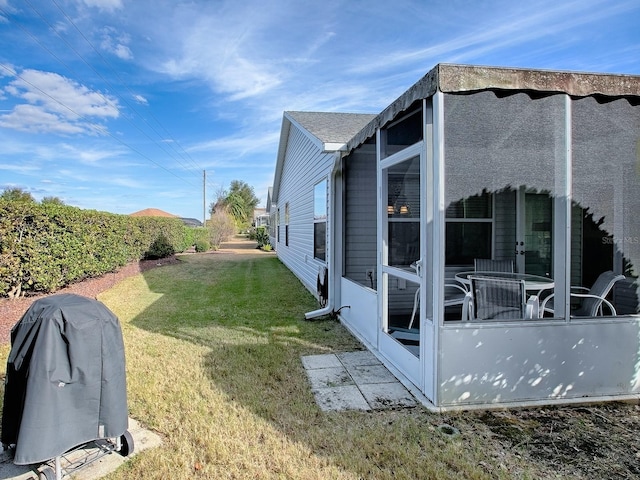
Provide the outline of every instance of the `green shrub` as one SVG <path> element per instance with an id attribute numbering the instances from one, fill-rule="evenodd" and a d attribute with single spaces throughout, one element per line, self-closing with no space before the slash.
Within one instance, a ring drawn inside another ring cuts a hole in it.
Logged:
<path id="1" fill-rule="evenodd" d="M 258 248 L 262 248 L 267 245 L 270 245 L 269 234 L 268 227 L 264 226 L 260 226 L 255 229 L 255 239 L 258 244 Z"/>
<path id="2" fill-rule="evenodd" d="M 197 252 L 206 252 L 210 250 L 211 246 L 208 240 L 204 239 L 198 239 L 195 244 L 195 248 Z"/>
<path id="3" fill-rule="evenodd" d="M 175 249 L 167 237 L 161 234 L 154 240 L 147 251 L 144 256 L 145 259 L 155 259 L 164 258 L 172 255 L 175 253 Z"/>
<path id="4" fill-rule="evenodd" d="M 185 250 L 195 243 L 196 238 L 209 238 L 205 228 L 200 233 L 185 225 L 178 218 L 135 217 L 88 210 L 52 203 L 17 202 L 0 199 L 0 296 L 15 297 L 26 291 L 41 292 L 52 292 L 70 283 L 116 270 L 129 262 L 147 258 L 160 258 Z"/>

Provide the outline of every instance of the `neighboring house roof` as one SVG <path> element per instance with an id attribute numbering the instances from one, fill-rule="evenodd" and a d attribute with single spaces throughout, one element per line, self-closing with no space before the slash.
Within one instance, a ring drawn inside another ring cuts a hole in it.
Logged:
<path id="1" fill-rule="evenodd" d="M 202 226 L 202 222 L 194 218 L 181 218 L 183 217 L 179 218 L 182 220 L 185 225 L 195 227 L 200 227 Z"/>
<path id="2" fill-rule="evenodd" d="M 142 216 L 165 217 L 177 217 L 177 216 L 161 210 L 153 208 L 146 208 L 148 209 L 141 210 L 137 212 L 131 213 L 130 216 L 138 217 Z"/>
<path id="3" fill-rule="evenodd" d="M 277 202 L 279 190 L 279 183 L 291 127 L 294 126 L 302 132 L 317 146 L 320 151 L 329 153 L 345 150 L 347 142 L 375 117 L 375 114 L 340 113 L 332 112 L 309 112 L 288 111 L 284 112 L 280 138 L 272 196 L 273 202 Z"/>

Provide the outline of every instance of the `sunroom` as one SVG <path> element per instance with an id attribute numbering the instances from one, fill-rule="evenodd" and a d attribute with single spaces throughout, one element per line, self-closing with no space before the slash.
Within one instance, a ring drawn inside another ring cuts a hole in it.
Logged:
<path id="1" fill-rule="evenodd" d="M 333 295 L 343 323 L 414 389 L 439 408 L 640 398 L 640 309 L 638 304 L 640 256 L 640 77 L 479 67 L 440 64 L 379 115 L 348 143 L 335 193 L 340 212 L 335 257 L 341 262 Z"/>

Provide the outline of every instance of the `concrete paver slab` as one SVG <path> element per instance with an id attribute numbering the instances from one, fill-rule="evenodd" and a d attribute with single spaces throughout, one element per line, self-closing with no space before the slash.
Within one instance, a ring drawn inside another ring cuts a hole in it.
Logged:
<path id="1" fill-rule="evenodd" d="M 374 409 L 397 408 L 405 408 L 417 406 L 417 402 L 404 386 L 398 382 L 394 383 L 366 384 L 359 387 L 368 404 Z"/>
<path id="2" fill-rule="evenodd" d="M 130 458 L 144 450 L 161 445 L 161 438 L 156 434 L 143 428 L 138 422 L 133 419 L 129 418 L 129 426 L 128 430 L 133 439 L 134 445 L 134 453 L 128 457 L 123 457 L 119 454 L 114 452 L 106 455 L 82 469 L 76 472 L 73 476 L 74 480 L 96 480 L 113 471 Z M 37 469 L 45 465 L 27 466 L 13 464 L 12 453 L 9 451 L 4 451 L 0 453 L 0 480 L 38 480 Z M 98 449 L 89 449 L 88 454 L 96 453 Z M 61 460 L 62 466 L 64 468 L 64 460 Z"/>
<path id="3" fill-rule="evenodd" d="M 321 354 L 323 355 L 318 355 L 302 356 L 302 363 L 306 369 L 317 369 L 321 368 L 342 367 L 343 365 L 340 361 L 335 354 Z"/>
<path id="4" fill-rule="evenodd" d="M 314 396 L 318 404 L 323 411 L 359 410 L 370 410 L 371 408 L 364 398 L 356 385 L 345 385 L 347 386 L 324 388 L 313 390 Z"/>
<path id="5" fill-rule="evenodd" d="M 339 360 L 344 366 L 348 368 L 352 366 L 367 365 L 381 365 L 381 363 L 371 352 L 367 350 L 362 351 L 348 352 L 344 352 L 336 354 L 336 355 Z"/>
<path id="6" fill-rule="evenodd" d="M 357 351 L 323 355 L 303 356 L 301 360 L 306 371 L 315 398 L 322 411 L 353 410 L 364 410 L 409 407 L 413 407 L 418 404 L 411 394 L 370 351 Z"/>
<path id="7" fill-rule="evenodd" d="M 343 366 L 338 367 L 307 370 L 307 374 L 310 382 L 313 389 L 332 387 L 337 387 L 347 385 L 354 385 L 355 383 L 347 371 Z"/>
<path id="8" fill-rule="evenodd" d="M 399 381 L 381 364 L 377 365 L 361 365 L 350 368 L 348 370 L 355 383 L 359 385 L 387 383 L 394 383 Z"/>

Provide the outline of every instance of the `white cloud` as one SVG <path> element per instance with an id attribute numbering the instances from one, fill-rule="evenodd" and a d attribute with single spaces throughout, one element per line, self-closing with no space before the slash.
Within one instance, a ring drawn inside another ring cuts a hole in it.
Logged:
<path id="1" fill-rule="evenodd" d="M 61 156 L 61 158 L 71 158 L 85 164 L 93 165 L 103 163 L 107 160 L 119 157 L 125 153 L 123 150 L 118 147 L 109 149 L 100 149 L 92 147 L 78 146 L 66 143 L 57 147 L 57 152 L 64 152 Z"/>
<path id="2" fill-rule="evenodd" d="M 16 11 L 10 4 L 9 6 L 8 0 L 0 0 L 0 8 L 2 8 L 3 12 L 0 12 L 0 23 L 9 23 L 9 22 L 8 18 L 4 16 L 4 13 L 8 13 L 10 14 L 15 12 Z"/>
<path id="3" fill-rule="evenodd" d="M 106 119 L 119 117 L 118 100 L 108 96 L 55 73 L 28 69 L 18 74 L 3 90 L 8 94 L 27 103 L 17 104 L 10 113 L 0 116 L 0 126 L 24 131 L 39 132 L 48 132 L 60 134 L 105 134 L 104 127 L 90 119 Z"/>
<path id="4" fill-rule="evenodd" d="M 5 77 L 7 76 L 12 77 L 16 75 L 17 74 L 14 66 L 9 64 L 2 63 L 1 65 L 0 63 L 0 77 Z"/>
<path id="5" fill-rule="evenodd" d="M 426 46 L 417 48 L 409 44 L 404 48 L 384 51 L 378 55 L 364 55 L 362 60 L 351 66 L 348 71 L 354 75 L 371 74 L 392 71 L 398 71 L 409 66 L 425 64 L 432 66 L 440 62 L 477 62 L 477 59 L 513 49 L 522 49 L 523 56 L 532 50 L 521 45 L 536 45 L 536 49 L 546 49 L 547 55 L 551 56 L 558 51 L 566 50 L 569 41 L 580 43 L 584 39 L 566 36 L 565 33 L 586 25 L 602 23 L 606 18 L 615 16 L 637 7 L 637 2 L 629 1 L 611 4 L 605 0 L 580 0 L 571 2 L 545 1 L 514 5 L 511 11 L 507 8 L 498 15 L 491 15 L 485 18 L 475 10 L 469 10 L 469 15 L 477 15 L 475 23 L 457 36 L 455 30 L 449 35 L 436 38 Z M 553 38 L 557 36 L 564 37 L 564 42 Z M 510 53 L 511 64 L 513 64 L 514 53 Z M 467 18 L 461 19 L 466 22 Z"/>
<path id="6" fill-rule="evenodd" d="M 47 132 L 61 134 L 77 134 L 87 131 L 87 130 L 71 122 L 65 121 L 58 115 L 48 112 L 37 106 L 24 104 L 15 106 L 12 112 L 4 115 L 0 116 L 0 126 L 17 130 L 35 133 L 43 133 Z"/>
<path id="7" fill-rule="evenodd" d="M 30 164 L 23 162 L 18 163 L 0 163 L 0 170 L 8 171 L 21 174 L 23 175 L 28 174 L 35 172 L 40 171 L 40 168 L 32 164 Z"/>
<path id="8" fill-rule="evenodd" d="M 129 188 L 138 190 L 139 189 L 146 189 L 146 184 L 137 180 L 132 178 L 125 177 L 119 176 L 121 177 L 109 177 L 105 178 L 105 184 L 112 185 Z"/>
<path id="9" fill-rule="evenodd" d="M 98 8 L 100 11 L 113 12 L 122 8 L 122 0 L 83 0 L 84 4 L 90 7 Z"/>
<path id="10" fill-rule="evenodd" d="M 139 94 L 135 94 L 134 97 L 134 99 L 137 103 L 145 105 L 148 105 L 149 102 L 148 101 L 145 97 Z"/>
<path id="11" fill-rule="evenodd" d="M 167 34 L 165 38 L 159 39 L 164 50 L 164 58 L 155 69 L 179 79 L 197 78 L 208 83 L 213 91 L 229 95 L 230 100 L 242 100 L 264 94 L 282 83 L 284 71 L 279 63 L 284 58 L 263 38 L 270 34 L 273 40 L 273 30 L 279 9 L 269 9 L 253 3 L 232 2 L 215 7 L 201 4 L 190 9 L 184 6 L 171 13 L 171 21 L 163 27 Z"/>
<path id="12" fill-rule="evenodd" d="M 273 148 L 277 148 L 280 131 L 272 131 L 270 132 L 246 132 L 246 134 L 223 137 L 200 143 L 189 148 L 189 153 L 200 152 L 213 152 L 220 156 L 224 156 L 234 159 L 244 156 L 252 152 L 260 152 L 266 149 Z"/>
<path id="13" fill-rule="evenodd" d="M 115 28 L 111 27 L 105 27 L 102 31 L 101 49 L 114 55 L 123 60 L 133 60 L 133 54 L 128 45 L 130 44 L 131 40 L 129 35 L 117 32 Z"/>

